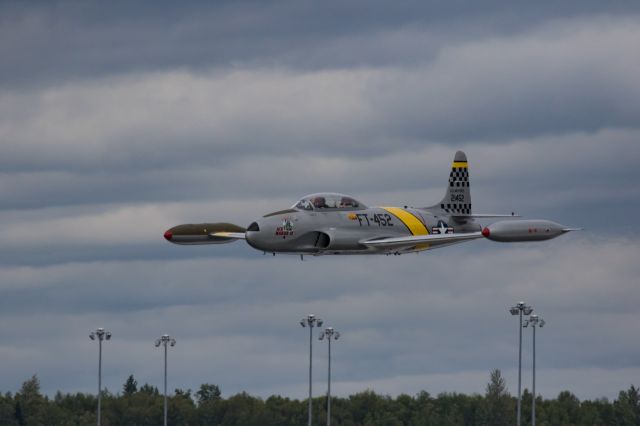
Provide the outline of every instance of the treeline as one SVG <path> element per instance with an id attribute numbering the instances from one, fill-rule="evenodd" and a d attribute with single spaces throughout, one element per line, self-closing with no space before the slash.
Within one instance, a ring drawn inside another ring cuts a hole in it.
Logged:
<path id="1" fill-rule="evenodd" d="M 443 393 L 433 396 L 424 391 L 414 396 L 403 395 L 393 398 L 367 390 L 345 398 L 331 398 L 332 425 L 338 426 L 463 425 L 515 425 L 516 398 L 509 394 L 499 370 L 493 370 L 484 395 L 474 394 Z M 168 403 L 168 425 L 191 425 L 286 426 L 307 424 L 307 401 L 274 396 L 264 399 L 241 393 L 223 399 L 218 385 L 204 384 L 195 392 L 176 389 Z M 59 392 L 52 399 L 41 394 L 38 378 L 34 376 L 23 383 L 19 393 L 0 395 L 0 426 L 91 425 L 96 423 L 97 397 L 90 394 L 63 394 Z M 541 426 L 550 425 L 609 425 L 640 426 L 640 397 L 638 389 L 633 386 L 621 393 L 613 403 L 605 399 L 581 401 L 569 391 L 563 391 L 554 399 L 536 399 L 536 423 Z M 119 394 L 104 392 L 102 399 L 102 425 L 143 426 L 163 425 L 163 396 L 156 387 L 145 384 L 139 387 L 134 377 L 130 375 Z M 318 397 L 313 399 L 314 413 L 314 425 L 326 425 L 326 398 Z M 531 394 L 525 389 L 522 402 L 522 426 L 531 425 Z"/>

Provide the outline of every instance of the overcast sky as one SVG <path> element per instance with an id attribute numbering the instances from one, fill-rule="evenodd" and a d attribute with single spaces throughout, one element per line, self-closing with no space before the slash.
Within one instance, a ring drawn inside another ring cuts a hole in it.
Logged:
<path id="1" fill-rule="evenodd" d="M 276 2 L 135 2 L 11 2 L 0 2 L 0 348 L 0 391 L 15 391 L 36 372 L 45 392 L 96 392 L 97 346 L 87 335 L 101 325 L 115 335 L 104 347 L 103 384 L 118 393 L 130 373 L 141 383 L 162 384 L 162 355 L 152 342 L 166 332 L 179 341 L 169 354 L 169 388 L 196 388 L 204 382 L 219 384 L 225 397 L 243 390 L 258 396 L 277 394 L 303 399 L 307 391 L 308 333 L 297 324 L 302 316 L 315 312 L 344 336 L 333 346 L 334 392 L 342 396 L 367 389 L 386 394 L 453 391 L 483 393 L 491 369 L 501 368 L 514 395 L 517 389 L 517 319 L 509 315 L 508 306 L 525 299 L 548 323 L 538 334 L 538 390 L 549 399 L 566 388 L 582 398 L 616 397 L 618 391 L 640 383 L 640 226 L 640 188 L 636 174 L 640 156 L 640 3 L 621 1 L 501 2 L 288 1 Z M 442 198 L 453 154 L 461 148 L 469 157 L 475 213 L 519 213 L 528 218 L 546 218 L 586 230 L 543 243 L 501 244 L 482 240 L 421 254 L 395 257 L 323 257 L 302 262 L 295 256 L 264 256 L 241 243 L 223 246 L 181 247 L 164 242 L 163 231 L 179 223 L 228 221 L 244 226 L 264 213 L 288 207 L 305 194 L 321 191 L 347 192 L 369 205 L 430 205 Z M 315 395 L 325 392 L 326 346 L 315 343 Z M 531 331 L 524 332 L 523 385 L 531 386 Z"/>

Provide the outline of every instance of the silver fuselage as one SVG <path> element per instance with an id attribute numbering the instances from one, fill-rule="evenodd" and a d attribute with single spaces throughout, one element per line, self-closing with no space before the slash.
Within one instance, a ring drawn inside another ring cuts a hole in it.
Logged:
<path id="1" fill-rule="evenodd" d="M 309 211 L 293 209 L 266 215 L 250 225 L 246 232 L 246 240 L 254 248 L 267 252 L 301 254 L 396 254 L 430 249 L 430 244 L 419 244 L 402 250 L 367 247 L 361 241 L 383 238 L 430 234 L 444 232 L 451 233 L 480 231 L 480 227 L 470 219 L 464 223 L 451 221 L 449 216 L 438 216 L 425 209 L 382 207 L 371 207 L 359 209 L 328 211 Z"/>

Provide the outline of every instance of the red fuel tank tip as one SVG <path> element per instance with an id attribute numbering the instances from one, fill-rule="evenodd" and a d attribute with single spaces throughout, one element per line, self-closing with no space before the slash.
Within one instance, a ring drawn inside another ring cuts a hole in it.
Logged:
<path id="1" fill-rule="evenodd" d="M 488 238 L 490 236 L 490 232 L 488 228 L 489 227 L 484 227 L 482 231 L 482 235 L 486 238 Z"/>
<path id="2" fill-rule="evenodd" d="M 164 237 L 165 239 L 170 241 L 172 239 L 173 235 L 171 231 L 167 231 L 164 233 Z"/>

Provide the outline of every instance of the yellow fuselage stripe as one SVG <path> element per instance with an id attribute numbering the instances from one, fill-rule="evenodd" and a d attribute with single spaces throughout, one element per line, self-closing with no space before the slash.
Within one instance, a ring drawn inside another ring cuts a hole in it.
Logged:
<path id="1" fill-rule="evenodd" d="M 466 162 L 453 162 L 452 164 L 452 168 L 468 168 L 468 163 Z"/>
<path id="2" fill-rule="evenodd" d="M 380 207 L 382 208 L 395 216 L 403 222 L 407 227 L 413 235 L 427 235 L 429 234 L 428 230 L 422 222 L 416 216 L 409 212 L 403 209 L 395 207 Z"/>

